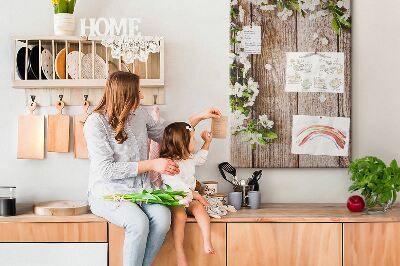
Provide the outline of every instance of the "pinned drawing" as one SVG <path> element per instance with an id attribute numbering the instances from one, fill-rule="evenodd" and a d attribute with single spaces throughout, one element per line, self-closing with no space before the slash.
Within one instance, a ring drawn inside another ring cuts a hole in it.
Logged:
<path id="1" fill-rule="evenodd" d="M 344 53 L 332 52 L 307 53 L 301 52 L 288 52 L 286 55 L 286 80 L 285 91 L 290 92 L 319 92 L 342 93 L 344 92 Z"/>
<path id="2" fill-rule="evenodd" d="M 292 144 L 291 153 L 296 154 L 323 155 L 336 156 L 348 156 L 349 144 L 349 140 L 350 118 L 340 117 L 310 116 L 302 115 L 293 115 Z"/>

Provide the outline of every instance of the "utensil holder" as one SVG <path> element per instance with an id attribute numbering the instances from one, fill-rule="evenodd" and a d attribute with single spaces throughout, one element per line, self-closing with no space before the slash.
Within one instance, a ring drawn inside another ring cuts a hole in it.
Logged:
<path id="1" fill-rule="evenodd" d="M 253 191 L 254 189 L 254 185 L 248 185 L 242 186 L 238 185 L 234 185 L 234 191 L 237 192 L 241 192 L 242 194 L 242 207 L 248 207 L 250 206 L 248 200 L 248 195 L 249 191 Z"/>

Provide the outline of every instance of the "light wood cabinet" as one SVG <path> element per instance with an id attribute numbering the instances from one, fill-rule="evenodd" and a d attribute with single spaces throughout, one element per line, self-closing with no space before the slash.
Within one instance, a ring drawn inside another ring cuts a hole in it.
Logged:
<path id="1" fill-rule="evenodd" d="M 379 265 L 386 266 L 396 266 L 400 265 L 400 223 L 347 223 L 343 225 L 344 227 L 344 266 L 375 266 Z"/>
<path id="2" fill-rule="evenodd" d="M 227 228 L 227 248 L 228 266 L 254 265 L 301 266 L 305 265 L 310 266 L 314 265 L 335 266 L 341 265 L 342 259 L 341 253 L 342 239 L 342 231 L 341 224 L 337 223 L 228 223 Z"/>
<path id="3" fill-rule="evenodd" d="M 211 231 L 213 244 L 216 251 L 216 255 L 208 255 L 204 253 L 201 234 L 197 223 L 187 223 L 185 230 L 185 240 L 184 245 L 189 265 L 194 266 L 201 266 L 205 265 L 210 266 L 219 266 L 226 265 L 226 223 L 213 223 L 211 226 Z M 112 224 L 109 224 L 109 266 L 122 266 L 122 251 L 124 236 L 124 231 L 123 229 Z M 173 237 L 170 231 L 167 235 L 163 245 L 153 265 L 156 266 L 176 266 L 176 257 L 174 248 Z"/>
<path id="4" fill-rule="evenodd" d="M 82 223 L 77 222 L 75 223 L 34 223 L 19 222 L 15 223 L 0 223 L 0 242 L 107 242 L 107 222 Z"/>

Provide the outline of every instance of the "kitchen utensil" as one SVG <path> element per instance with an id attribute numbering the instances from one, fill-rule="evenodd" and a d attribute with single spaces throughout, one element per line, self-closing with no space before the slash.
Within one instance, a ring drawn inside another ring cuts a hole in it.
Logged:
<path id="1" fill-rule="evenodd" d="M 214 118 L 212 119 L 211 130 L 213 138 L 224 139 L 227 137 L 228 127 L 228 117 L 226 116 L 222 116 L 219 118 Z"/>
<path id="2" fill-rule="evenodd" d="M 218 167 L 220 172 L 223 178 L 230 183 L 235 186 L 236 185 L 238 185 L 238 181 L 236 175 L 236 169 L 231 165 L 227 162 L 223 162 L 218 165 Z M 225 175 L 224 171 L 225 171 L 232 175 L 233 177 L 232 181 L 227 179 L 226 175 Z"/>
<path id="3" fill-rule="evenodd" d="M 248 194 L 248 202 L 251 209 L 259 209 L 260 207 L 261 199 L 261 195 L 260 191 L 249 191 Z"/>
<path id="4" fill-rule="evenodd" d="M 40 115 L 34 115 L 34 112 L 37 106 L 36 102 L 32 102 L 28 109 L 29 109 L 29 115 L 19 116 L 18 121 L 18 138 L 17 159 L 44 159 L 44 144 L 45 132 L 44 134 L 45 123 L 44 116 Z"/>
<path id="5" fill-rule="evenodd" d="M 234 191 L 242 193 L 242 207 L 249 207 L 248 198 L 248 194 L 249 192 L 254 190 L 254 186 L 252 185 L 248 185 L 244 184 L 246 185 L 240 186 L 242 185 L 234 186 Z M 243 179 L 242 181 L 244 181 Z"/>
<path id="6" fill-rule="evenodd" d="M 72 79 L 79 79 L 79 57 L 81 58 L 81 62 L 84 55 L 81 51 L 80 53 L 77 51 L 72 51 L 67 55 L 66 62 L 66 66 L 67 72 Z"/>
<path id="7" fill-rule="evenodd" d="M 28 48 L 27 50 L 25 49 L 27 48 L 23 47 L 21 48 L 20 48 L 17 54 L 16 63 L 16 68 L 17 74 L 21 80 L 25 80 L 25 68 L 27 67 L 25 63 L 26 63 L 26 51 L 29 51 L 28 52 L 27 60 L 27 65 L 29 65 L 29 59 L 31 52 L 32 51 Z M 31 72 L 27 71 L 27 78 L 30 80 L 35 79 L 35 78 Z"/>
<path id="8" fill-rule="evenodd" d="M 53 64 L 54 64 L 53 60 L 53 56 L 51 52 L 47 49 L 44 49 L 42 52 L 42 71 L 47 79 L 53 79 Z"/>
<path id="9" fill-rule="evenodd" d="M 213 195 L 217 193 L 218 191 L 218 182 L 214 181 L 205 181 L 203 182 L 204 188 L 204 193 L 207 195 Z"/>
<path id="10" fill-rule="evenodd" d="M 80 215 L 88 213 L 89 209 L 89 208 L 88 204 L 84 202 L 64 201 L 50 201 L 48 202 L 44 202 L 35 204 L 34 207 L 34 214 L 38 215 L 47 216 L 71 216 Z"/>
<path id="11" fill-rule="evenodd" d="M 60 80 L 61 79 L 66 79 L 66 48 L 64 48 L 60 50 L 60 51 L 57 55 L 55 61 L 55 69 L 56 73 Z M 72 47 L 68 47 L 68 53 L 74 51 L 76 51 L 76 49 Z"/>
<path id="12" fill-rule="evenodd" d="M 253 185 L 255 191 L 259 191 L 259 185 L 258 181 L 259 181 L 262 175 L 262 170 L 257 170 L 259 171 L 255 171 L 252 175 L 252 177 L 251 177 L 249 182 L 248 183 L 249 185 Z"/>
<path id="13" fill-rule="evenodd" d="M 29 72 L 36 78 L 34 79 L 39 79 L 39 75 L 41 75 L 41 79 L 46 79 L 46 77 L 42 69 L 43 68 L 38 67 L 40 66 L 40 61 L 39 57 L 42 57 L 42 52 L 44 49 L 43 47 L 39 47 L 39 45 L 37 45 L 32 48 L 31 53 L 29 59 L 29 63 L 28 72 Z"/>
<path id="14" fill-rule="evenodd" d="M 97 54 L 94 55 L 94 78 L 93 75 L 93 53 L 89 53 L 89 54 L 84 55 L 81 61 L 82 65 L 82 77 L 85 79 L 105 79 L 107 78 L 106 67 L 106 63 L 102 57 L 101 57 Z"/>
<path id="15" fill-rule="evenodd" d="M 16 214 L 16 187 L 12 186 L 0 186 L 0 216 L 15 216 Z"/>
<path id="16" fill-rule="evenodd" d="M 83 114 L 74 116 L 74 157 L 77 158 L 82 159 L 86 159 L 88 158 L 88 154 L 86 142 L 83 132 L 83 129 L 84 123 L 89 115 L 88 110 L 90 106 L 90 104 L 88 100 L 87 102 L 87 97 L 85 95 L 85 100 L 83 103 Z"/>
<path id="17" fill-rule="evenodd" d="M 57 115 L 48 115 L 48 152 L 69 152 L 69 133 L 70 119 L 68 115 L 63 115 L 62 110 L 65 105 L 60 96 L 60 101 L 57 101 L 56 105 L 57 111 Z"/>
<path id="18" fill-rule="evenodd" d="M 230 192 L 228 195 L 228 204 L 233 206 L 236 210 L 239 210 L 241 208 L 242 204 L 242 193 L 240 192 Z"/>

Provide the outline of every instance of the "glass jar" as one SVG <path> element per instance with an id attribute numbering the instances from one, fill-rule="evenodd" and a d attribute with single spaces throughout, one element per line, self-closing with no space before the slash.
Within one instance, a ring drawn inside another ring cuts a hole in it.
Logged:
<path id="1" fill-rule="evenodd" d="M 0 216 L 15 216 L 16 214 L 16 187 L 12 186 L 0 186 Z"/>

